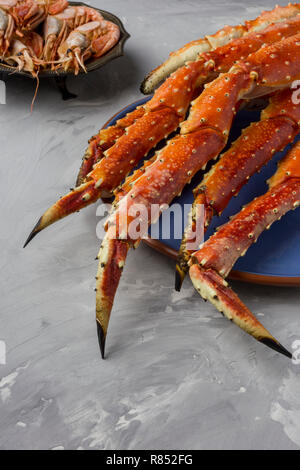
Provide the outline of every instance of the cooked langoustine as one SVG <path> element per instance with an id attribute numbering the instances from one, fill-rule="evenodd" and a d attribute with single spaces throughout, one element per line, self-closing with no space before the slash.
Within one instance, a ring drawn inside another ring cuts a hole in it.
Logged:
<path id="1" fill-rule="evenodd" d="M 16 63 L 16 70 L 23 70 L 31 73 L 34 77 L 38 76 L 40 66 L 44 64 L 42 60 L 42 55 L 44 46 L 42 37 L 34 30 L 40 23 L 44 21 L 48 11 L 55 13 L 63 10 L 68 4 L 67 0 L 51 0 L 47 1 L 41 0 L 0 0 L 0 51 L 1 59 L 7 64 L 12 66 Z"/>
<path id="2" fill-rule="evenodd" d="M 67 0 L 0 0 L 0 8 L 8 12 L 13 17 L 15 24 L 19 31 L 26 30 L 32 31 L 43 22 L 48 12 L 54 14 L 63 10 L 68 4 Z"/>
<path id="3" fill-rule="evenodd" d="M 38 75 L 40 67 L 44 63 L 41 58 L 43 51 L 43 41 L 40 35 L 33 31 L 31 32 L 27 32 L 20 38 L 13 39 L 10 49 L 11 55 L 6 58 L 7 64 L 11 64 L 12 66 L 16 66 L 18 71 L 22 71 L 29 72 L 32 76 L 36 78 L 36 87 L 31 104 L 31 112 L 36 98 L 39 85 L 39 80 Z"/>
<path id="4" fill-rule="evenodd" d="M 57 51 L 61 43 L 65 41 L 72 30 L 86 23 L 93 21 L 97 21 L 104 22 L 104 18 L 98 11 L 86 6 L 68 6 L 68 7 L 56 14 L 49 14 L 46 18 L 44 24 L 44 39 L 45 43 L 44 50 L 44 61 L 51 62 L 55 61 L 57 55 Z"/>
<path id="5" fill-rule="evenodd" d="M 109 50 L 118 42 L 120 35 L 119 27 L 115 24 L 105 20 L 100 12 L 89 6 L 69 6 L 68 0 L 0 0 L 0 55 L 4 64 L 12 64 L 11 58 L 14 54 L 11 49 L 20 49 L 24 37 L 35 30 L 43 22 L 43 53 L 40 59 L 39 68 L 35 67 L 36 62 L 32 61 L 32 68 L 28 64 L 29 57 L 26 57 L 26 70 L 36 77 L 41 67 L 54 70 L 61 67 L 65 70 L 73 69 L 76 75 L 80 69 L 86 71 L 84 61 L 91 57 L 98 58 Z M 21 66 L 21 61 L 18 61 L 18 70 Z"/>
<path id="6" fill-rule="evenodd" d="M 92 56 L 99 57 L 106 52 L 105 46 L 102 40 L 105 36 L 105 44 L 107 44 L 109 49 L 118 41 L 119 37 L 115 35 L 115 29 L 108 31 L 107 28 L 107 21 L 92 21 L 79 26 L 73 30 L 66 39 L 58 48 L 58 67 L 62 66 L 65 70 L 74 69 L 75 75 L 77 75 L 81 67 L 86 73 L 84 62 Z M 111 44 L 108 40 L 107 34 L 111 36 Z M 120 29 L 115 25 L 118 31 Z"/>
<path id="7" fill-rule="evenodd" d="M 37 76 L 38 70 L 41 64 L 43 64 L 41 57 L 43 50 L 43 41 L 40 35 L 35 32 L 31 32 L 26 34 L 21 38 L 17 38 L 12 41 L 11 48 L 11 55 L 6 59 L 8 63 L 12 64 L 16 63 L 19 71 L 26 71 L 30 72 L 33 76 Z"/>
<path id="8" fill-rule="evenodd" d="M 100 57 L 110 50 L 118 41 L 120 37 L 120 30 L 118 26 L 114 23 L 110 21 L 105 21 L 102 27 L 102 31 L 100 36 L 94 40 L 93 46 L 94 52 L 94 57 Z"/>
<path id="9" fill-rule="evenodd" d="M 221 39 L 222 46 L 213 50 L 201 52 L 194 45 L 188 46 L 178 52 L 172 66 L 176 68 L 186 56 L 186 50 L 194 60 L 176 70 L 155 93 L 153 98 L 141 108 L 141 115 L 136 120 L 127 115 L 129 126 L 124 132 L 116 126 L 110 132 L 118 134 L 116 142 L 108 140 L 108 149 L 101 151 L 107 140 L 100 138 L 100 153 L 96 157 L 98 146 L 90 146 L 90 151 L 81 170 L 80 179 L 83 183 L 51 207 L 41 218 L 29 237 L 26 244 L 42 229 L 59 219 L 115 191 L 124 178 L 137 164 L 162 138 L 166 137 L 180 125 L 180 134 L 168 141 L 167 145 L 140 169 L 128 178 L 117 192 L 117 203 L 107 226 L 107 233 L 100 248 L 96 300 L 97 327 L 101 352 L 103 358 L 109 320 L 115 294 L 129 249 L 138 245 L 147 228 L 148 219 L 143 215 L 138 221 L 143 228 L 138 239 L 132 239 L 129 232 L 119 223 L 122 218 L 128 227 L 135 218 L 129 211 L 138 203 L 145 204 L 147 216 L 154 203 L 163 210 L 200 169 L 204 169 L 208 161 L 217 158 L 226 145 L 231 125 L 237 110 L 243 100 L 278 93 L 271 100 L 259 123 L 250 127 L 233 147 L 238 145 L 245 165 L 235 187 L 230 186 L 232 196 L 257 169 L 299 132 L 298 110 L 292 106 L 288 89 L 292 82 L 300 78 L 300 59 L 299 4 L 276 8 L 271 12 L 265 12 L 255 20 L 236 27 L 225 28 L 214 37 Z M 222 267 L 216 272 L 201 272 L 203 289 L 212 289 L 212 285 L 222 291 L 218 295 L 225 304 L 228 298 L 233 299 L 234 309 L 229 316 L 242 328 L 254 337 L 274 349 L 290 357 L 290 353 L 258 322 L 252 314 L 237 301 L 232 292 L 228 293 L 215 278 L 222 273 Z M 272 220 L 289 208 L 298 206 L 299 173 L 296 166 L 290 165 L 287 171 L 293 184 L 287 183 L 288 189 L 281 187 L 277 202 L 281 204 L 280 210 L 272 206 Z M 268 139 L 259 145 L 265 149 L 260 153 L 255 138 L 260 139 L 267 131 Z M 227 203 L 231 195 L 226 193 L 229 179 L 224 184 L 224 196 L 221 206 Z M 206 39 L 197 42 L 202 47 L 212 48 L 212 42 Z M 195 273 L 198 266 L 190 268 L 190 274 L 195 285 Z M 213 173 L 209 173 L 205 181 L 210 181 L 213 189 Z M 225 153 L 221 159 L 232 158 L 234 153 Z M 250 154 L 247 142 L 252 139 L 252 149 Z M 84 178 L 85 171 L 89 171 L 91 161 L 94 167 Z M 240 161 L 231 171 L 240 170 Z M 191 101 L 191 108 L 186 121 L 185 116 Z M 297 160 L 294 155 L 287 160 Z M 208 219 L 210 207 L 207 203 Z M 198 259 L 193 253 L 192 259 Z"/>
<path id="10" fill-rule="evenodd" d="M 0 7 L 0 54 L 2 58 L 6 53 L 10 45 L 14 32 L 14 26 L 15 26 L 13 18 L 10 14 Z"/>

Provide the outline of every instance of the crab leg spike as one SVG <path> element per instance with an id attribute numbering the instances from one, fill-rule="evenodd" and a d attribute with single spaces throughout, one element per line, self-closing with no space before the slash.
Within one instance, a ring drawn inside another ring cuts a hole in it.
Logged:
<path id="1" fill-rule="evenodd" d="M 100 352 L 102 359 L 105 359 L 105 351 L 106 337 L 104 334 L 103 329 L 101 325 L 97 319 L 96 320 L 97 334 L 99 346 Z"/>
<path id="2" fill-rule="evenodd" d="M 241 136 L 233 143 L 230 149 L 221 156 L 219 160 L 205 176 L 203 180 L 194 190 L 194 200 L 189 217 L 189 222 L 185 230 L 180 249 L 176 266 L 175 289 L 179 291 L 188 269 L 189 260 L 193 252 L 199 248 L 194 243 L 197 224 L 204 222 L 204 229 L 206 230 L 215 214 L 221 214 L 233 196 L 237 195 L 241 188 L 247 183 L 248 179 L 272 158 L 274 154 L 283 149 L 287 144 L 291 142 L 299 131 L 300 115 L 300 107 L 292 102 L 293 90 L 287 89 L 277 93 L 270 98 L 270 104 L 261 114 L 261 121 L 252 124 L 242 132 Z M 204 209 L 204 221 L 201 213 L 200 217 L 197 216 L 197 209 L 201 205 Z"/>
<path id="3" fill-rule="evenodd" d="M 195 289 L 199 292 L 203 299 L 208 300 L 226 317 L 258 341 L 264 344 L 274 350 L 292 359 L 292 354 L 283 347 L 268 331 L 256 318 L 232 290 L 227 283 L 217 272 L 212 269 L 207 270 L 195 264 L 191 266 L 189 273 Z"/>

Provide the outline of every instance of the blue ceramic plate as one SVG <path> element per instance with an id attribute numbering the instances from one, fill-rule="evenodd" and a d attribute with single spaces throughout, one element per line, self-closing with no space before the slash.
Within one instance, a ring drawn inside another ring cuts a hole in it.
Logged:
<path id="1" fill-rule="evenodd" d="M 300 285 L 300 264 L 299 260 L 300 248 L 300 210 L 289 213 L 279 221 L 272 225 L 271 229 L 263 233 L 256 244 L 251 247 L 245 256 L 239 259 L 235 265 L 230 277 L 256 283 L 276 285 Z M 238 212 L 242 206 L 250 201 L 255 197 L 267 191 L 266 181 L 276 170 L 276 164 L 285 154 L 289 147 L 277 154 L 268 165 L 264 167 L 260 173 L 253 176 L 248 183 L 240 192 L 238 196 L 232 200 L 222 215 L 213 219 L 212 224 L 206 235 L 206 239 L 213 233 L 216 227 L 228 221 L 228 217 Z M 243 110 L 238 113 L 230 135 L 229 144 L 235 140 L 240 134 L 242 129 L 248 126 L 251 122 L 259 120 L 260 112 Z M 175 258 L 180 245 L 180 239 L 175 239 L 171 232 L 170 240 L 161 238 L 155 240 L 151 239 L 147 241 L 149 245 L 161 252 Z M 104 127 L 115 124 L 115 122 L 140 105 L 144 104 L 150 97 L 146 97 L 130 105 L 123 109 L 109 120 Z M 201 180 L 196 176 L 192 184 L 187 186 L 180 197 L 173 201 L 182 204 L 191 204 L 193 200 L 192 188 Z"/>

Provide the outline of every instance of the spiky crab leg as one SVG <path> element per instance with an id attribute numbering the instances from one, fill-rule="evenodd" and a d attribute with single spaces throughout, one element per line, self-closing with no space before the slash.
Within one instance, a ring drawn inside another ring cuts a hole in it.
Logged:
<path id="1" fill-rule="evenodd" d="M 184 117 L 196 88 L 199 74 L 203 63 L 195 62 L 180 69 L 163 84 L 150 101 L 143 106 L 145 112 L 130 125 L 126 127 L 123 134 L 113 145 L 103 152 L 104 156 L 94 167 L 82 184 L 76 188 L 76 195 L 73 190 L 62 198 L 45 212 L 29 236 L 26 244 L 38 233 L 47 226 L 74 212 L 94 202 L 101 197 L 110 197 L 115 189 L 144 156 L 164 138 L 177 129 L 179 123 Z M 177 92 L 173 93 L 174 88 Z M 89 194 L 86 196 L 87 189 Z"/>
<path id="2" fill-rule="evenodd" d="M 289 351 L 284 348 L 255 317 L 248 308 L 244 305 L 225 280 L 212 269 L 205 269 L 195 264 L 190 267 L 190 276 L 194 286 L 204 300 L 209 300 L 223 315 L 257 340 L 274 350 L 290 358 L 292 357 Z"/>
<path id="3" fill-rule="evenodd" d="M 85 152 L 76 182 L 76 186 L 80 186 L 85 180 L 86 176 L 93 170 L 93 165 L 100 161 L 104 156 L 104 152 L 114 145 L 118 139 L 125 133 L 127 127 L 131 126 L 134 122 L 145 114 L 145 107 L 139 106 L 133 111 L 129 113 L 123 118 L 119 119 L 114 126 L 110 126 L 104 129 L 102 129 L 94 136 L 90 139 L 88 148 Z"/>
<path id="4" fill-rule="evenodd" d="M 227 71 L 230 67 L 235 59 L 248 56 L 251 53 L 255 52 L 263 45 L 271 44 L 277 41 L 278 37 L 286 38 L 295 34 L 298 32 L 300 25 L 300 17 L 299 15 L 289 20 L 286 20 L 278 24 L 272 24 L 259 33 L 254 32 L 243 37 L 232 41 L 230 43 L 218 48 L 214 51 L 202 54 L 202 58 L 205 60 L 204 69 L 212 71 L 213 70 L 219 73 Z M 145 165 L 136 171 L 134 175 L 129 176 L 121 188 L 116 190 L 115 194 L 119 198 L 122 194 L 126 193 L 132 182 L 138 178 L 149 164 L 149 162 L 145 162 Z M 259 29 L 260 24 L 256 24 L 256 28 Z"/>
<path id="5" fill-rule="evenodd" d="M 237 195 L 240 190 L 254 173 L 260 170 L 277 152 L 282 150 L 288 143 L 292 142 L 299 130 L 300 118 L 300 107 L 292 102 L 292 90 L 287 89 L 277 93 L 270 98 L 270 103 L 266 109 L 262 111 L 260 121 L 252 124 L 244 130 L 242 134 L 232 145 L 230 149 L 221 156 L 219 160 L 205 176 L 203 180 L 194 190 L 195 198 L 189 216 L 189 221 L 184 234 L 179 252 L 176 268 L 176 275 L 175 288 L 179 291 L 185 276 L 189 269 L 188 265 L 191 254 L 199 248 L 195 246 L 196 228 L 203 221 L 199 215 L 198 207 L 204 207 L 204 229 L 207 230 L 214 215 L 220 215 L 227 206 L 233 196 Z"/>
<path id="6" fill-rule="evenodd" d="M 272 24 L 260 33 L 253 33 L 239 39 L 233 41 L 227 45 L 220 47 L 214 51 L 206 54 L 202 54 L 203 59 L 205 59 L 205 63 L 204 67 L 207 71 L 211 70 L 212 64 L 214 70 L 220 73 L 226 71 L 230 66 L 234 60 L 240 57 L 244 57 L 257 50 L 263 45 L 275 43 L 279 35 L 282 39 L 293 35 L 298 32 L 300 25 L 300 14 L 296 17 L 278 24 Z M 143 166 L 130 175 L 120 187 L 116 189 L 114 193 L 116 198 L 115 203 L 129 191 L 135 180 L 140 177 L 152 161 L 146 161 Z M 265 142 L 262 133 L 264 132 L 261 128 L 260 141 Z M 265 112 L 262 119 L 267 119 L 268 117 Z M 254 133 L 254 138 L 257 136 Z M 244 139 L 248 138 L 245 135 Z M 269 135 L 271 130 L 270 128 Z"/>
<path id="7" fill-rule="evenodd" d="M 289 211 L 297 208 L 300 204 L 300 143 L 297 143 L 279 165 L 277 172 L 269 181 L 269 191 L 263 195 L 255 199 L 240 212 L 224 225 L 192 256 L 189 274 L 194 285 L 201 296 L 216 306 L 218 310 L 249 334 L 259 341 L 291 358 L 290 353 L 274 339 L 228 286 L 225 280 L 238 258 L 244 255 L 251 245 L 256 242 L 261 233 Z"/>
<path id="8" fill-rule="evenodd" d="M 210 51 L 225 45 L 235 39 L 245 36 L 249 33 L 262 30 L 272 23 L 276 23 L 295 16 L 300 12 L 300 4 L 290 4 L 284 7 L 276 6 L 272 11 L 265 11 L 258 17 L 254 20 L 247 21 L 243 24 L 235 26 L 226 26 L 213 35 L 208 35 L 203 38 L 191 42 L 174 52 L 172 52 L 167 60 L 147 75 L 141 85 L 141 91 L 145 94 L 152 93 L 159 83 L 164 80 L 173 72 L 184 65 L 188 61 L 195 61 L 199 55 Z"/>
<path id="9" fill-rule="evenodd" d="M 113 214 L 110 223 L 116 227 L 116 239 L 108 240 L 111 245 L 126 241 L 129 247 L 138 242 L 130 239 L 130 234 L 127 229 L 118 233 L 118 221 L 125 218 L 127 228 L 134 219 L 130 214 L 130 208 L 134 204 L 142 205 L 146 209 L 146 213 L 140 214 L 138 219 L 141 230 L 140 238 L 145 235 L 150 221 L 149 215 L 152 204 L 158 204 L 161 210 L 172 201 L 195 174 L 211 159 L 217 156 L 225 144 L 235 111 L 235 106 L 243 96 L 251 96 L 251 92 L 269 93 L 270 90 L 288 86 L 290 82 L 300 76 L 300 49 L 294 47 L 300 40 L 299 34 L 262 49 L 248 58 L 247 63 L 241 62 L 231 70 L 228 74 L 224 74 L 207 86 L 201 96 L 194 102 L 188 119 L 181 127 L 181 134 L 168 142 L 167 146 L 158 154 L 155 160 L 135 183 L 129 193 L 120 200 L 117 209 Z M 110 264 L 113 260 L 109 256 L 105 261 L 103 269 L 97 281 L 97 292 L 107 292 L 106 285 L 114 285 L 113 296 L 101 302 L 101 310 L 97 310 L 98 330 L 105 317 L 106 331 L 118 281 L 110 278 Z M 278 63 L 274 59 L 274 54 L 280 65 L 284 59 L 288 62 L 293 54 L 293 65 L 289 68 L 291 76 L 287 71 L 287 64 L 278 68 Z M 108 243 L 107 235 L 102 245 L 106 247 Z M 121 261 L 125 262 L 126 255 Z"/>
<path id="10" fill-rule="evenodd" d="M 203 38 L 190 42 L 178 50 L 171 53 L 169 57 L 166 61 L 151 72 L 144 78 L 140 88 L 142 93 L 149 94 L 153 92 L 157 86 L 171 74 L 187 62 L 197 60 L 198 56 L 215 48 L 222 46 L 233 39 L 241 37 L 246 31 L 246 27 L 243 25 L 239 25 L 235 26 L 226 26 L 213 35 L 208 35 Z"/>
<path id="11" fill-rule="evenodd" d="M 104 347 L 108 324 L 115 294 L 126 258 L 128 249 L 139 244 L 140 238 L 130 239 L 130 226 L 135 220 L 136 209 L 141 204 L 143 208 L 143 229 L 140 237 L 144 235 L 150 220 L 151 208 L 155 204 L 162 210 L 164 204 L 169 204 L 176 195 L 182 190 L 185 185 L 207 160 L 215 155 L 216 149 L 223 147 L 223 138 L 211 128 L 204 128 L 185 137 L 181 136 L 176 137 L 157 155 L 155 160 L 134 184 L 132 188 L 119 202 L 117 210 L 112 214 L 108 231 L 102 243 L 99 254 L 99 267 L 96 285 L 96 313 L 98 334 L 102 356 L 104 355 Z M 122 249 L 121 257 L 116 255 Z M 205 153 L 200 152 L 205 148 Z M 123 230 L 124 225 L 127 229 Z"/>
<path id="12" fill-rule="evenodd" d="M 277 41 L 279 36 L 281 39 L 289 37 L 297 33 L 300 27 L 300 14 L 277 24 L 275 23 L 268 26 L 262 31 L 258 33 L 254 32 L 232 41 L 228 44 L 219 47 L 214 51 L 200 54 L 204 62 L 203 68 L 207 73 L 207 80 L 210 74 L 226 72 L 236 59 L 245 57 L 254 52 L 264 45 L 271 44 Z M 145 170 L 149 163 L 145 161 L 145 165 L 136 171 L 134 175 L 130 175 L 120 189 L 117 189 L 115 193 L 118 198 L 125 193 L 130 186 Z M 263 23 L 265 25 L 266 17 L 263 22 L 255 22 L 256 29 L 260 29 Z M 279 20 L 279 15 L 274 20 Z M 296 10 L 292 9 L 293 13 Z M 293 14 L 290 10 L 291 16 Z M 286 12 L 285 7 L 283 10 Z"/>
<path id="13" fill-rule="evenodd" d="M 210 38 L 217 50 L 207 53 L 203 53 L 197 57 L 203 59 L 203 70 L 204 74 L 202 81 L 208 80 L 216 73 L 226 72 L 235 61 L 241 57 L 245 57 L 259 49 L 262 45 L 271 44 L 277 41 L 278 37 L 283 38 L 288 37 L 294 34 L 299 30 L 300 24 L 300 16 L 293 17 L 300 11 L 300 7 L 289 6 L 291 7 L 276 8 L 272 12 L 265 12 L 255 20 L 247 22 L 248 31 L 253 33 L 248 33 L 247 36 L 236 39 L 239 35 L 232 32 L 234 28 L 226 27 Z M 144 169 L 143 167 L 136 171 L 134 177 L 130 176 L 121 189 L 116 191 L 118 198 L 123 194 L 132 182 L 143 173 Z M 159 99 L 165 99 L 165 89 Z M 85 156 L 85 160 L 89 166 L 89 159 Z M 237 30 L 240 31 L 241 26 L 237 26 Z M 272 19 L 273 23 L 269 26 L 268 26 Z M 148 162 L 146 162 L 144 167 L 148 166 Z M 260 33 L 256 32 L 260 30 L 264 28 Z M 83 183 L 83 178 L 79 181 Z"/>
<path id="14" fill-rule="evenodd" d="M 117 233 L 120 226 L 119 221 L 125 219 L 127 229 L 134 218 L 129 215 L 132 207 L 142 203 L 147 213 L 148 219 L 144 220 L 144 230 L 150 221 L 151 205 L 156 204 L 162 207 L 169 204 L 198 171 L 211 159 L 218 155 L 225 144 L 228 133 L 224 131 L 230 127 L 234 114 L 233 106 L 238 100 L 239 93 L 245 92 L 244 87 L 245 83 L 249 88 L 249 77 L 240 76 L 236 74 L 227 74 L 222 87 L 218 82 L 214 87 L 215 82 L 203 92 L 203 111 L 208 110 L 207 103 L 213 91 L 219 102 L 224 103 L 223 112 L 215 115 L 207 115 L 207 119 L 199 120 L 199 125 L 197 130 L 191 133 L 177 136 L 169 141 L 166 147 L 157 153 L 154 160 L 135 181 L 130 191 L 120 199 L 116 210 L 110 220 L 110 227 L 103 242 L 99 254 L 99 262 L 102 267 L 97 276 L 97 282 L 96 311 L 98 332 L 102 329 L 100 348 L 103 354 L 103 346 L 105 339 L 112 306 L 119 279 L 112 275 L 111 266 L 114 262 L 112 257 L 106 255 L 117 250 L 113 247 L 121 243 L 127 243 L 128 248 L 136 244 L 137 240 L 130 240 L 128 231 Z M 231 96 L 224 99 L 224 82 L 231 90 Z M 115 238 L 111 237 L 111 226 L 116 227 Z M 125 262 L 127 251 L 122 260 L 122 267 Z M 107 286 L 114 286 L 114 290 L 109 290 Z M 106 293 L 107 298 L 102 294 Z"/>
<path id="15" fill-rule="evenodd" d="M 299 27 L 300 20 L 296 22 L 282 23 L 268 27 L 261 35 L 254 33 L 248 37 L 248 42 L 240 42 L 234 47 L 214 51 L 213 58 L 204 54 L 199 60 L 192 62 L 176 71 L 156 92 L 151 100 L 144 105 L 145 113 L 127 128 L 114 145 L 107 149 L 104 153 L 105 158 L 101 159 L 87 176 L 83 185 L 78 187 L 78 192 L 82 191 L 83 199 L 78 198 L 76 193 L 77 208 L 74 203 L 74 194 L 69 193 L 47 211 L 42 217 L 29 238 L 30 239 L 45 227 L 67 215 L 78 210 L 102 197 L 110 197 L 126 176 L 153 147 L 177 128 L 179 123 L 184 117 L 191 99 L 199 85 L 215 75 L 217 70 L 227 70 L 234 61 L 240 58 L 241 51 L 247 55 L 252 49 L 254 51 L 264 43 L 273 42 L 278 38 L 289 36 Z M 98 145 L 92 140 L 87 159 L 87 166 L 93 161 L 93 155 L 98 153 Z M 212 112 L 212 102 L 206 96 L 206 104 Z M 85 197 L 86 183 L 89 183 L 89 196 Z M 223 132 L 226 140 L 228 129 L 224 128 Z M 191 132 L 183 127 L 182 133 Z M 192 106 L 192 116 L 197 107 Z M 188 125 L 190 126 L 194 119 L 190 119 Z M 47 225 L 42 224 L 47 219 Z"/>

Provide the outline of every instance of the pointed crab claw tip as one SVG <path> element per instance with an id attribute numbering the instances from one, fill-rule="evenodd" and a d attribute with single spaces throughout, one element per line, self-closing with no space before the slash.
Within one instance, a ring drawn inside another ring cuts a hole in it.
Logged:
<path id="1" fill-rule="evenodd" d="M 27 239 L 24 244 L 23 248 L 25 248 L 28 244 L 40 231 L 39 226 L 40 226 L 41 218 L 40 218 L 29 235 Z"/>
<path id="2" fill-rule="evenodd" d="M 182 285 L 184 280 L 185 274 L 182 270 L 178 264 L 176 265 L 175 280 L 175 290 L 179 292 L 180 292 Z"/>
<path id="3" fill-rule="evenodd" d="M 97 331 L 98 339 L 100 351 L 102 359 L 105 359 L 105 349 L 106 335 L 105 335 L 102 327 L 98 321 L 96 319 Z"/>
<path id="4" fill-rule="evenodd" d="M 263 338 L 259 340 L 259 341 L 277 352 L 278 352 L 284 355 L 290 359 L 292 359 L 292 354 L 279 343 L 274 340 L 270 338 Z"/>

